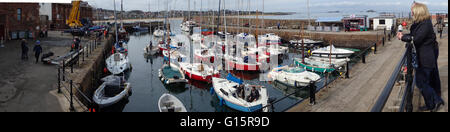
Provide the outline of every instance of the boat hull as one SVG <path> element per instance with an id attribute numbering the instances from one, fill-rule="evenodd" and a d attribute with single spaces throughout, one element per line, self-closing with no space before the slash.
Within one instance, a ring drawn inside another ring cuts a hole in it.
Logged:
<path id="1" fill-rule="evenodd" d="M 295 65 L 306 68 L 307 70 L 319 73 L 328 73 L 333 72 L 337 69 L 331 68 L 322 68 L 309 65 L 305 64 L 298 60 L 296 60 L 294 61 Z"/>
<path id="2" fill-rule="evenodd" d="M 210 83 L 211 82 L 213 77 L 220 77 L 220 74 L 216 74 L 207 76 L 204 77 L 199 75 L 193 74 L 189 72 L 185 71 L 186 78 L 187 77 L 191 79 L 199 81 L 206 82 Z"/>
<path id="3" fill-rule="evenodd" d="M 260 66 L 257 64 L 245 64 L 237 63 L 233 61 L 229 60 L 226 60 L 226 62 L 229 68 L 240 71 L 258 71 L 260 70 Z"/>
<path id="4" fill-rule="evenodd" d="M 249 107 L 245 107 L 237 104 L 235 104 L 222 98 L 223 97 L 218 96 L 219 100 L 223 100 L 223 102 L 226 106 L 239 111 L 244 112 L 254 112 L 258 110 L 261 110 L 263 106 L 262 105 L 262 104 L 257 105 Z"/>

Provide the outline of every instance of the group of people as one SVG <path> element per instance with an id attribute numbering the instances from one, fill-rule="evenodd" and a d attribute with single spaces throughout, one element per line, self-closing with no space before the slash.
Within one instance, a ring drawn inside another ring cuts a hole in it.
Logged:
<path id="1" fill-rule="evenodd" d="M 258 98 L 259 100 L 260 95 L 258 90 L 254 87 L 251 88 L 251 92 L 249 96 L 247 98 L 245 95 L 245 88 L 244 84 L 240 84 L 237 88 L 237 92 L 236 92 L 238 97 L 243 99 L 249 102 L 253 102 L 257 100 Z"/>
<path id="2" fill-rule="evenodd" d="M 35 63 L 38 63 L 41 52 L 42 54 L 43 48 L 41 46 L 40 42 L 41 41 L 37 40 L 33 49 L 33 51 L 35 54 L 35 59 L 36 59 Z M 28 60 L 28 50 L 29 50 L 27 41 L 24 39 L 23 38 L 21 43 L 22 55 L 22 60 Z"/>

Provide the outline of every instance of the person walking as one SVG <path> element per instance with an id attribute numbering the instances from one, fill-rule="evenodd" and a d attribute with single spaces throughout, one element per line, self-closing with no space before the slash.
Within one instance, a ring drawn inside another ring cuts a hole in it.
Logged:
<path id="1" fill-rule="evenodd" d="M 36 44 L 33 50 L 35 53 L 36 62 L 35 63 L 37 64 L 39 60 L 39 57 L 42 52 L 42 48 L 40 44 L 40 43 L 39 39 L 36 43 Z"/>
<path id="2" fill-rule="evenodd" d="M 5 42 L 3 37 L 1 37 L 0 40 L 0 48 L 4 48 L 5 46 L 4 47 L 4 42 Z"/>
<path id="3" fill-rule="evenodd" d="M 28 45 L 25 39 L 22 39 L 21 46 L 22 51 L 22 55 L 21 59 L 24 60 L 28 60 L 28 46 L 26 45 Z"/>
<path id="4" fill-rule="evenodd" d="M 422 94 L 425 102 L 425 106 L 418 108 L 422 111 L 437 111 L 444 103 L 443 99 L 439 96 L 440 92 L 440 80 L 437 62 L 439 51 L 438 43 L 436 40 L 436 35 L 433 29 L 433 25 L 431 20 L 431 16 L 427 7 L 425 4 L 414 2 L 411 8 L 411 12 L 413 17 L 413 23 L 410 28 L 410 34 L 404 34 L 401 32 L 397 32 L 397 38 L 405 42 L 413 42 L 417 52 L 417 58 L 418 66 L 416 69 L 416 73 L 415 77 L 417 86 Z"/>

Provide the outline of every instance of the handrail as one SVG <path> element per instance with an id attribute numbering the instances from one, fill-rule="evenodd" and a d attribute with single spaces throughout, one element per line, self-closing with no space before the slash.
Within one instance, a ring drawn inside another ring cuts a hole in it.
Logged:
<path id="1" fill-rule="evenodd" d="M 409 96 L 412 94 L 413 87 L 412 70 L 412 66 L 411 62 L 412 58 L 411 54 L 412 49 L 412 45 L 411 43 L 407 43 L 406 45 L 407 49 L 404 53 L 401 60 L 400 61 L 395 68 L 395 69 L 389 80 L 386 85 L 382 92 L 378 98 L 374 106 L 372 107 L 371 112 L 381 112 L 383 109 L 391 93 L 396 81 L 399 74 L 402 70 L 403 66 L 407 65 L 408 72 L 406 82 L 407 86 L 406 87 L 404 96 L 402 100 L 402 107 L 404 106 L 403 103 L 406 99 L 406 101 L 411 100 L 412 97 Z M 400 108 L 401 111 L 404 108 Z M 407 103 L 406 105 L 411 105 Z M 411 110 L 406 110 L 409 111 Z"/>

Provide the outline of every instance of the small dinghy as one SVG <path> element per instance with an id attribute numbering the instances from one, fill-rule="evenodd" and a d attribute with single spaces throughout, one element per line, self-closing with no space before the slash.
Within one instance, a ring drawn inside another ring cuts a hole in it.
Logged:
<path id="1" fill-rule="evenodd" d="M 154 36 L 157 37 L 164 37 L 165 33 L 166 33 L 163 29 L 162 27 L 158 27 L 158 29 L 157 27 L 153 33 Z"/>
<path id="2" fill-rule="evenodd" d="M 221 102 L 227 106 L 236 110 L 244 112 L 254 112 L 260 110 L 267 113 L 268 109 L 266 106 L 268 101 L 268 96 L 267 89 L 262 86 L 251 85 L 245 84 L 244 86 L 242 80 L 238 79 L 230 74 L 229 73 L 227 79 L 217 78 L 213 78 L 213 87 L 214 91 Z M 257 91 L 253 91 L 258 95 L 251 94 L 253 89 Z"/>
<path id="3" fill-rule="evenodd" d="M 93 98 L 94 102 L 101 108 L 107 107 L 112 105 L 129 96 L 131 91 L 131 87 L 129 83 L 124 83 L 124 81 L 119 77 L 115 76 L 115 79 L 108 80 L 108 82 L 104 82 L 95 92 Z"/>
<path id="4" fill-rule="evenodd" d="M 191 79 L 204 82 L 212 82 L 212 78 L 215 77 L 220 77 L 220 74 L 218 70 L 211 67 L 207 65 L 199 63 L 179 63 L 181 69 L 185 75 Z"/>
<path id="5" fill-rule="evenodd" d="M 122 73 L 126 70 L 127 70 L 132 67 L 131 66 L 128 59 L 128 56 L 125 55 L 121 53 L 115 53 L 106 59 L 106 62 L 107 68 L 111 73 L 115 75 L 118 74 Z"/>
<path id="6" fill-rule="evenodd" d="M 338 70 L 337 68 L 339 68 L 345 65 L 349 60 L 350 59 L 331 59 L 331 64 L 329 59 L 330 58 L 309 57 L 311 58 L 305 58 L 305 63 L 302 63 L 302 60 L 299 58 L 294 59 L 294 61 L 295 65 L 300 66 L 306 69 L 314 72 L 323 73 L 327 73 L 332 72 Z"/>
<path id="7" fill-rule="evenodd" d="M 152 44 L 147 45 L 144 49 L 144 55 L 149 56 L 155 55 L 156 54 L 160 51 L 158 47 L 156 46 L 152 46 Z"/>
<path id="8" fill-rule="evenodd" d="M 322 57 L 326 58 L 331 56 L 333 58 L 345 58 L 349 57 L 356 52 L 353 51 L 340 48 L 336 48 L 332 45 L 330 46 L 329 46 L 312 51 L 312 56 L 321 57 Z"/>
<path id="9" fill-rule="evenodd" d="M 160 77 L 162 82 L 167 85 L 172 84 L 184 84 L 188 82 L 185 78 L 185 77 L 180 68 L 174 64 L 172 63 L 168 64 L 164 64 L 162 68 L 159 71 L 159 77 Z"/>
<path id="10" fill-rule="evenodd" d="M 321 77 L 317 74 L 312 72 L 309 72 L 301 68 L 296 67 L 292 67 L 285 66 L 281 67 L 275 68 L 270 72 L 269 71 L 268 77 L 274 80 L 275 81 L 277 81 L 289 86 L 296 87 L 304 87 L 310 85 L 311 82 L 315 82 L 319 81 Z"/>
<path id="11" fill-rule="evenodd" d="M 174 96 L 170 94 L 165 93 L 159 98 L 158 103 L 158 107 L 160 112 L 187 112 L 187 111 L 184 105 L 179 99 Z"/>

